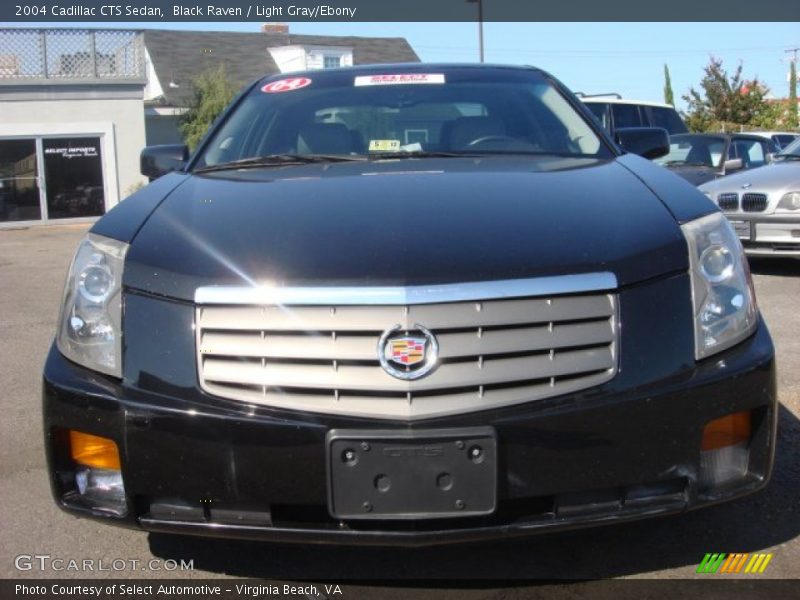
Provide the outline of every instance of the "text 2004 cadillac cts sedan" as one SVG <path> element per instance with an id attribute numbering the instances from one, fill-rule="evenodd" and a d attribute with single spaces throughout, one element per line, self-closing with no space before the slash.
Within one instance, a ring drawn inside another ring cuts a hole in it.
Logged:
<path id="1" fill-rule="evenodd" d="M 190 159 L 177 147 L 145 149 L 142 169 L 153 177 L 175 168 L 101 218 L 81 244 L 69 272 L 57 336 L 44 371 L 44 413 L 47 450 L 55 500 L 67 511 L 145 530 L 274 540 L 422 544 L 607 523 L 682 511 L 754 492 L 767 482 L 773 459 L 776 413 L 773 345 L 758 310 L 740 242 L 717 207 L 690 184 L 622 147 L 653 158 L 667 150 L 664 130 L 619 130 L 613 143 L 569 91 L 548 74 L 529 68 L 423 65 L 385 65 L 272 77 L 256 82 L 234 101 Z"/>

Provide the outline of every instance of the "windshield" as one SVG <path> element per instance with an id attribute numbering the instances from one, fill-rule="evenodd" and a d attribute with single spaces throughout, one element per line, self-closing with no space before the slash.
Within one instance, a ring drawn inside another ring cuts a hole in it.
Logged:
<path id="1" fill-rule="evenodd" d="M 789 157 L 796 158 L 800 157 L 800 136 L 787 146 L 779 153 L 774 157 L 777 159 Z"/>
<path id="2" fill-rule="evenodd" d="M 720 164 L 725 147 L 725 142 L 724 138 L 701 135 L 693 135 L 676 135 L 670 137 L 670 150 L 668 154 L 655 160 L 658 165 L 677 166 L 683 165 L 716 167 Z"/>
<path id="3" fill-rule="evenodd" d="M 363 157 L 371 158 L 436 155 L 533 154 L 590 157 L 611 157 L 611 151 L 582 116 L 549 81 L 534 71 L 462 69 L 454 72 L 408 73 L 388 73 L 384 75 L 359 75 L 357 71 L 330 72 L 258 83 L 215 133 L 194 166 L 202 169 L 241 160 L 252 166 L 263 164 L 251 159 L 282 157 L 281 164 L 287 164 L 287 157 L 300 161 L 304 158 Z"/>

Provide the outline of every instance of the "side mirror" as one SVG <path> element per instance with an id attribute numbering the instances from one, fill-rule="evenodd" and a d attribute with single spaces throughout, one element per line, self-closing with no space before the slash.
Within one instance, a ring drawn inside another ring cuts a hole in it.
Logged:
<path id="1" fill-rule="evenodd" d="M 145 147 L 140 154 L 140 170 L 141 174 L 147 176 L 151 181 L 168 173 L 182 168 L 188 159 L 189 155 L 189 151 L 187 146 L 178 144 L 171 144 L 169 145 L 160 145 Z"/>
<path id="2" fill-rule="evenodd" d="M 729 159 L 723 162 L 723 169 L 725 173 L 742 169 L 744 165 L 741 158 L 736 158 L 732 159 Z"/>
<path id="3" fill-rule="evenodd" d="M 641 156 L 648 159 L 654 159 L 668 154 L 670 149 L 668 132 L 665 129 L 656 127 L 637 127 L 633 128 L 620 128 L 615 131 L 615 140 L 621 147 L 627 151 Z"/>

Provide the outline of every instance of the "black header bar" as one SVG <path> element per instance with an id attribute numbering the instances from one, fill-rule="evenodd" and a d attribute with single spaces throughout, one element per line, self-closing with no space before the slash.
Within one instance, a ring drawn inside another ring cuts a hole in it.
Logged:
<path id="1" fill-rule="evenodd" d="M 487 22 L 628 21 L 682 22 L 723 21 L 791 22 L 800 20 L 800 2 L 793 0 L 673 0 L 666 2 L 647 0 L 387 0 L 94 0 L 12 0 L 0 3 L 0 20 L 6 23 L 85 22 L 101 24 L 105 22 L 292 22 L 461 22 L 478 21 L 478 3 L 482 7 L 482 19 Z"/>

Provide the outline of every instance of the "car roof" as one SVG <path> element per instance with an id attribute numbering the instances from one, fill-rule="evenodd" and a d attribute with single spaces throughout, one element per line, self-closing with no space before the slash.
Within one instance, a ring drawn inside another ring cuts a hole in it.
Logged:
<path id="1" fill-rule="evenodd" d="M 659 107 L 673 109 L 674 111 L 674 106 L 664 103 L 644 100 L 622 99 L 611 96 L 593 96 L 591 97 L 579 97 L 580 100 L 585 103 L 600 103 L 621 104 L 642 105 Z"/>
<path id="2" fill-rule="evenodd" d="M 434 63 L 417 62 L 413 63 L 377 63 L 373 64 L 338 67 L 334 69 L 317 69 L 265 75 L 260 80 L 267 80 L 297 77 L 323 77 L 341 74 L 363 75 L 378 74 L 382 75 L 394 72 L 411 73 L 430 73 L 438 71 L 481 70 L 490 71 L 495 70 L 508 70 L 532 72 L 547 76 L 551 76 L 545 71 L 534 66 L 476 63 Z"/>
<path id="3" fill-rule="evenodd" d="M 797 137 L 800 136 L 800 132 L 782 131 L 747 131 L 749 132 L 742 132 L 760 136 L 786 135 L 793 136 Z"/>
<path id="4" fill-rule="evenodd" d="M 669 137 L 685 137 L 689 136 L 698 137 L 709 137 L 729 139 L 735 137 L 739 138 L 763 140 L 765 136 L 754 134 L 751 132 L 701 132 L 686 132 L 688 133 L 673 134 Z"/>

